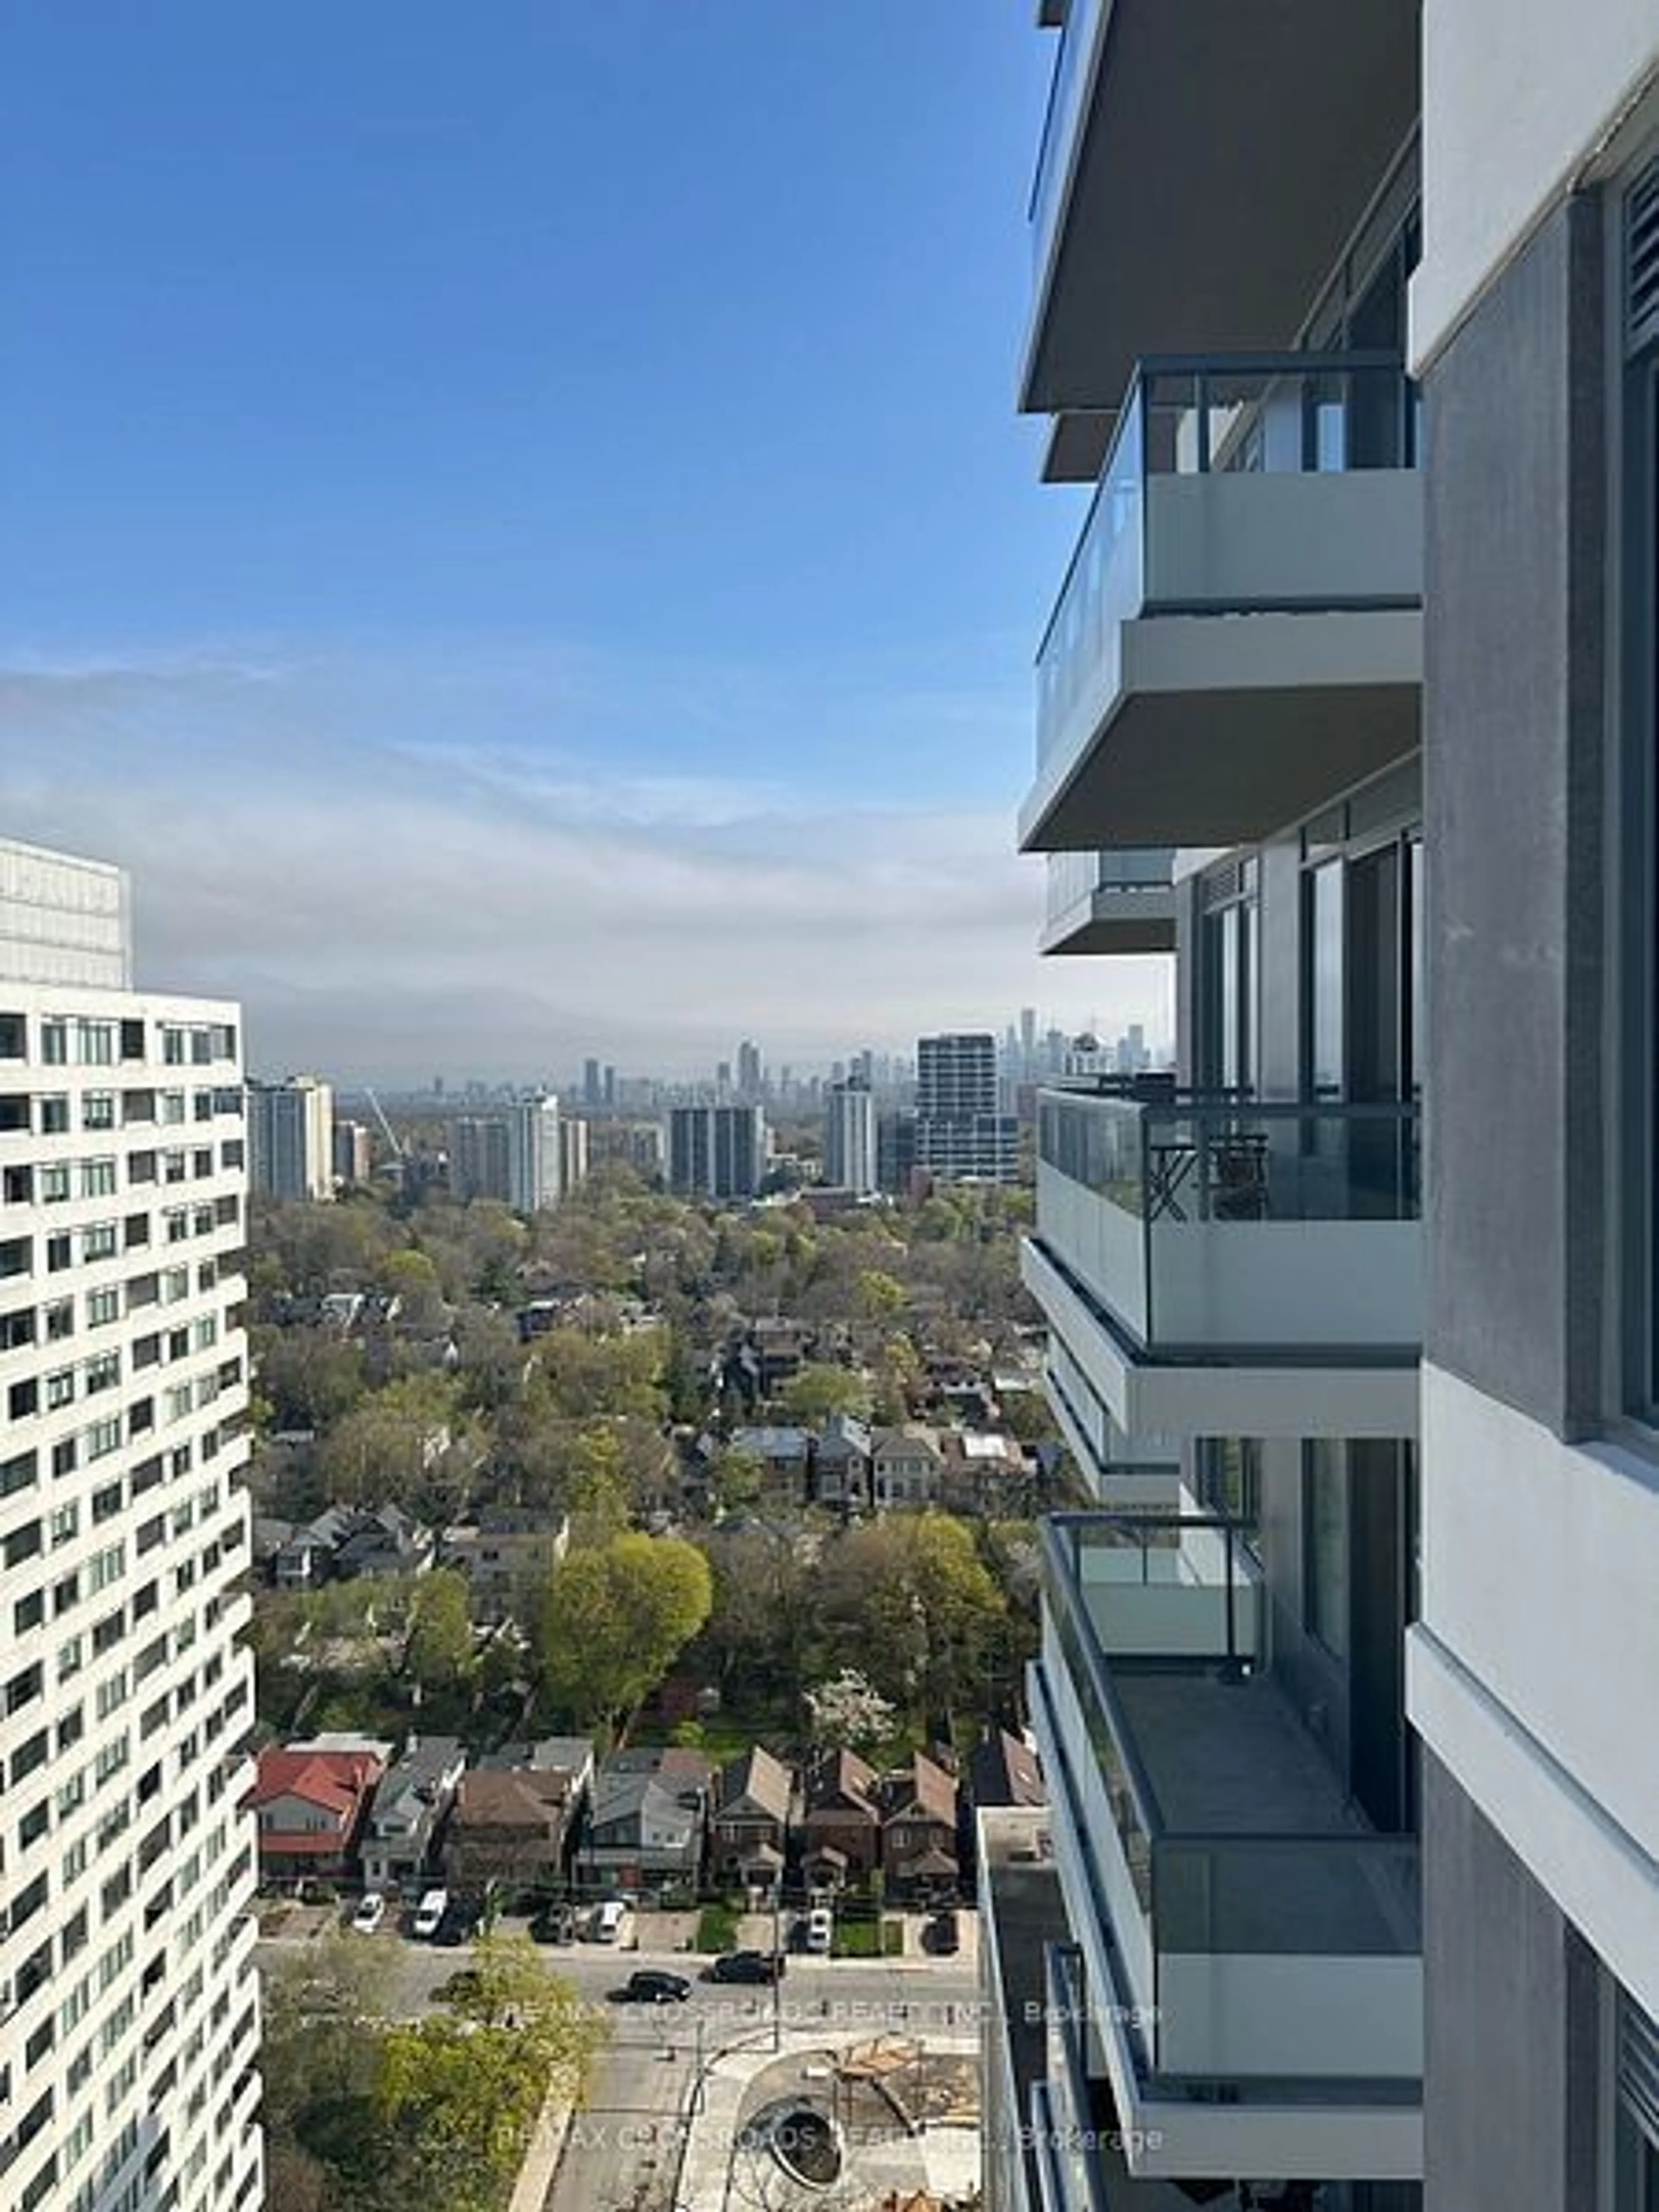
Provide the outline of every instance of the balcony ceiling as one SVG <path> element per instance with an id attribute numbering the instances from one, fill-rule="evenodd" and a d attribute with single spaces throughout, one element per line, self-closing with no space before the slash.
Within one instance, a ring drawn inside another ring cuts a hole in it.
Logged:
<path id="1" fill-rule="evenodd" d="M 1100 890 L 1048 923 L 1042 932 L 1039 950 L 1045 956 L 1085 955 L 1137 955 L 1172 952 L 1177 948 L 1175 892 L 1122 894 Z"/>
<path id="2" fill-rule="evenodd" d="M 1224 622 L 1211 617 L 1159 617 L 1125 624 L 1125 685 L 1106 724 L 1077 756 L 1061 755 L 1037 779 L 1021 811 L 1021 849 L 1054 851 L 1163 844 L 1229 848 L 1264 837 L 1413 752 L 1420 742 L 1420 616 L 1406 610 L 1318 615 L 1258 615 Z"/>
<path id="3" fill-rule="evenodd" d="M 1250 7 L 1224 0 L 1114 0 L 1091 106 L 1081 122 L 1079 158 L 1046 279 L 1040 270 L 1021 388 L 1021 407 L 1035 413 L 1116 406 L 1137 357 L 1148 353 L 1272 349 L 1290 344 L 1417 114 L 1419 10 L 1409 0 L 1274 0 Z"/>
<path id="4" fill-rule="evenodd" d="M 1042 464 L 1042 480 L 1047 483 L 1095 483 L 1104 464 L 1116 420 L 1116 410 L 1073 410 L 1053 417 Z"/>

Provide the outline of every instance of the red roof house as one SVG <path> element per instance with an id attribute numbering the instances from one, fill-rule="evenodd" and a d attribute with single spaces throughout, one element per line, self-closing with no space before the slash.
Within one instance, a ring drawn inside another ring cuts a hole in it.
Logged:
<path id="1" fill-rule="evenodd" d="M 257 1819 L 262 1877 L 270 1880 L 340 1876 L 351 1869 L 359 1827 L 384 1770 L 384 1761 L 373 1752 L 270 1748 L 258 1754 L 257 1780 L 251 1800 Z"/>

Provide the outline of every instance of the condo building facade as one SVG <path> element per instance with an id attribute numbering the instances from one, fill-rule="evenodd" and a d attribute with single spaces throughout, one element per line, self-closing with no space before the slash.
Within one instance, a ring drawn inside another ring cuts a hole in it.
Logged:
<path id="1" fill-rule="evenodd" d="M 672 1108 L 666 1120 L 663 1146 L 668 1186 L 674 1192 L 722 1200 L 753 1197 L 758 1192 L 768 1164 L 767 1127 L 760 1108 L 750 1105 L 715 1104 Z"/>
<path id="2" fill-rule="evenodd" d="M 1031 207 L 1036 283 L 1021 402 L 1051 418 L 1046 475 L 1097 486 L 1038 657 L 1037 762 L 1019 833 L 1052 870 L 1045 951 L 1174 953 L 1178 1073 L 1127 1097 L 1082 1080 L 1039 1099 L 1037 1220 L 1023 1264 L 1049 1324 L 1049 1397 L 1094 1502 L 1047 1525 L 1043 1644 L 1030 1694 L 1052 1800 L 1048 1838 L 1069 1935 L 1048 1948 L 1048 2046 L 1019 2083 L 1031 2160 L 1001 2160 L 993 2196 L 1105 2212 L 1194 2203 L 1337 2212 L 1651 2212 L 1659 2197 L 1659 1755 L 1632 1688 L 1659 1679 L 1659 1216 L 1656 1127 L 1655 545 L 1659 532 L 1659 23 L 1620 3 L 1172 9 L 1131 0 L 1042 0 L 1059 49 Z"/>
<path id="3" fill-rule="evenodd" d="M 831 1085 L 827 1097 L 824 1142 L 824 1182 L 833 1188 L 852 1191 L 862 1197 L 873 1194 L 878 1188 L 877 1121 L 873 1095 L 867 1079 L 855 1075 Z"/>
<path id="4" fill-rule="evenodd" d="M 289 1202 L 325 1200 L 333 1195 L 337 1175 L 332 1086 L 313 1077 L 296 1077 L 280 1083 L 250 1081 L 246 1089 L 251 1188 L 259 1194 Z"/>
<path id="5" fill-rule="evenodd" d="M 558 1098 L 550 1093 L 538 1092 L 454 1121 L 449 1129 L 450 1183 L 457 1200 L 491 1199 L 526 1214 L 558 1205 L 564 1188 L 565 1146 Z"/>
<path id="6" fill-rule="evenodd" d="M 125 883 L 117 869 L 0 844 L 0 1618 L 7 1653 L 0 1719 L 0 2197 L 23 2212 L 241 2212 L 263 2202 L 252 1822 L 241 1808 L 252 1783 L 252 1658 L 235 1640 L 251 1605 L 237 1586 L 248 1561 L 243 1254 L 247 1182 L 239 1010 L 234 1005 L 132 988 Z"/>
<path id="7" fill-rule="evenodd" d="M 1005 1183 L 1015 1181 L 1018 1167 L 1018 1124 L 1014 1117 L 1000 1114 L 996 1039 L 989 1032 L 937 1034 L 918 1041 L 915 1118 L 917 1167 L 949 1180 L 974 1179 Z"/>

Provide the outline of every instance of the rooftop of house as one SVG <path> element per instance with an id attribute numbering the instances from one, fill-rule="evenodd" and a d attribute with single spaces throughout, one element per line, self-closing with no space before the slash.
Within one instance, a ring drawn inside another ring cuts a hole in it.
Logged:
<path id="1" fill-rule="evenodd" d="M 1047 1794 L 1036 1753 L 1018 1737 L 1000 1728 L 988 1735 L 973 1751 L 969 1765 L 970 1793 L 976 1807 L 1040 1807 L 1047 1803 Z"/>
<path id="2" fill-rule="evenodd" d="M 311 1747 L 289 1748 L 270 1747 L 259 1753 L 251 1802 L 255 1808 L 290 1796 L 344 1820 L 354 1813 L 364 1791 L 380 1778 L 383 1763 L 368 1751 L 332 1751 Z"/>
<path id="3" fill-rule="evenodd" d="M 923 1424 L 908 1423 L 897 1427 L 879 1428 L 872 1432 L 872 1448 L 875 1456 L 902 1456 L 922 1457 L 939 1462 L 942 1456 L 936 1431 Z"/>
<path id="4" fill-rule="evenodd" d="M 790 1425 L 761 1425 L 737 1429 L 731 1439 L 733 1449 L 749 1451 L 768 1460 L 805 1459 L 812 1445 L 810 1432 L 804 1428 Z"/>
<path id="5" fill-rule="evenodd" d="M 933 1820 L 955 1827 L 958 1796 L 954 1778 L 923 1753 L 916 1752 L 907 1765 L 883 1777 L 878 1786 L 879 1800 L 884 1814 L 889 1819 L 912 1809 Z"/>
<path id="6" fill-rule="evenodd" d="M 625 1778 L 642 1777 L 653 1779 L 671 1793 L 694 1792 L 705 1796 L 710 1789 L 715 1771 L 714 1763 L 706 1754 L 692 1747 L 675 1746 L 641 1746 L 613 1752 L 603 1760 L 599 1770 L 598 1784 Z"/>
<path id="7" fill-rule="evenodd" d="M 823 1752 L 808 1767 L 804 1781 L 808 1820 L 818 1814 L 838 1809 L 836 1800 L 846 1800 L 850 1809 L 878 1817 L 875 1796 L 877 1780 L 875 1770 L 856 1753 L 844 1749 Z"/>
<path id="8" fill-rule="evenodd" d="M 682 1829 L 696 1825 L 701 1804 L 695 1793 L 682 1793 L 652 1773 L 642 1771 L 602 1773 L 595 1784 L 592 1822 L 596 1828 L 638 1817 L 647 1817 L 662 1825 Z"/>
<path id="9" fill-rule="evenodd" d="M 793 1778 L 790 1769 L 763 1747 L 754 1747 L 727 1763 L 720 1771 L 716 1782 L 715 1818 L 744 1799 L 751 1800 L 775 1820 L 787 1821 L 793 1796 Z"/>
<path id="10" fill-rule="evenodd" d="M 452 1820 L 459 1829 L 523 1826 L 543 1832 L 553 1816 L 564 1812 L 571 1797 L 570 1777 L 563 1772 L 524 1769 L 501 1770 L 480 1768 L 462 1775 Z"/>

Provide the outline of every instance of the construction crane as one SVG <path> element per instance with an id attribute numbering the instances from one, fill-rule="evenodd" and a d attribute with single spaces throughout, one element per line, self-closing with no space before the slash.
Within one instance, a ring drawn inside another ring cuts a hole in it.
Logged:
<path id="1" fill-rule="evenodd" d="M 392 1150 L 392 1154 L 400 1169 L 407 1164 L 406 1150 L 393 1129 L 374 1089 L 365 1085 L 364 1093 Z"/>

